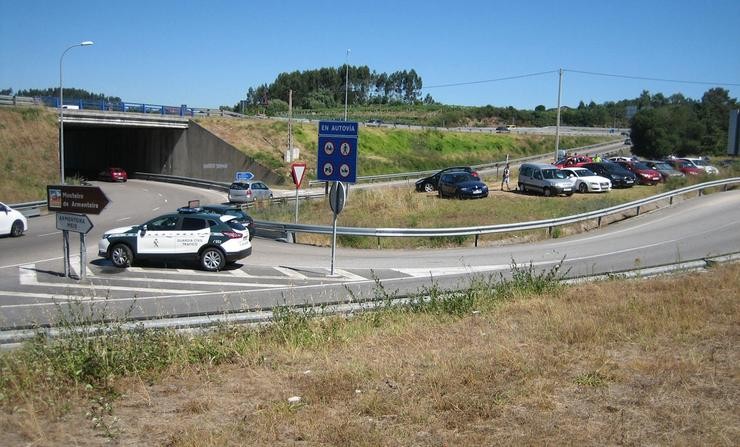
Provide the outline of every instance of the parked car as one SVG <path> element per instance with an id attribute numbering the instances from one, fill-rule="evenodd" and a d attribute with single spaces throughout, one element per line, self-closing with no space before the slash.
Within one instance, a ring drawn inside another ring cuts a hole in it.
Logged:
<path id="1" fill-rule="evenodd" d="M 661 175 L 662 181 L 666 181 L 670 178 L 684 177 L 685 175 L 681 172 L 675 169 L 668 163 L 664 161 L 652 160 L 647 160 L 642 162 L 652 169 L 658 171 Z"/>
<path id="2" fill-rule="evenodd" d="M 249 231 L 249 240 L 251 241 L 255 232 L 255 226 L 253 218 L 247 214 L 247 212 L 237 205 L 217 204 L 211 205 L 203 205 L 199 207 L 204 211 L 221 215 L 235 216 L 234 217 L 236 221 L 246 226 Z"/>
<path id="3" fill-rule="evenodd" d="M 579 155 L 575 155 L 577 156 L 572 156 L 563 158 L 558 160 L 555 164 L 558 168 L 569 167 L 579 167 L 584 165 L 584 164 L 593 162 L 593 159 L 591 157 Z"/>
<path id="4" fill-rule="evenodd" d="M 22 235 L 28 228 L 27 218 L 20 212 L 1 202 L 0 203 L 0 236 L 4 236 L 8 235 L 12 237 L 17 237 Z"/>
<path id="5" fill-rule="evenodd" d="M 711 165 L 708 161 L 702 158 L 690 157 L 682 157 L 678 159 L 688 162 L 697 168 L 703 170 L 708 174 L 715 175 L 719 174 L 719 170 L 715 166 Z"/>
<path id="6" fill-rule="evenodd" d="M 655 185 L 661 181 L 662 177 L 658 171 L 652 169 L 644 163 L 637 161 L 620 161 L 615 163 L 617 163 L 634 173 L 636 176 L 639 184 L 648 185 Z"/>
<path id="7" fill-rule="evenodd" d="M 634 156 L 614 156 L 608 158 L 608 161 L 617 162 L 623 162 L 638 161 L 638 158 Z"/>
<path id="8" fill-rule="evenodd" d="M 583 166 L 600 176 L 608 178 L 612 183 L 612 187 L 615 188 L 619 187 L 626 188 L 634 186 L 637 181 L 635 174 L 614 162 L 602 162 L 598 163 L 590 163 Z"/>
<path id="9" fill-rule="evenodd" d="M 273 194 L 269 187 L 261 181 L 250 180 L 248 181 L 235 181 L 229 186 L 228 199 L 230 203 L 241 203 L 252 202 L 256 200 L 264 200 L 273 198 Z"/>
<path id="10" fill-rule="evenodd" d="M 479 177 L 478 173 L 470 167 L 463 166 L 446 168 L 428 177 L 417 180 L 415 184 L 415 188 L 417 192 L 426 192 L 428 193 L 436 191 L 441 176 L 446 173 L 461 172 L 465 172 L 469 173 L 475 177 Z"/>
<path id="11" fill-rule="evenodd" d="M 592 192 L 607 192 L 611 190 L 612 186 L 611 181 L 607 178 L 598 175 L 586 168 L 579 167 L 561 169 L 573 182 L 573 189 L 581 193 Z"/>
<path id="12" fill-rule="evenodd" d="M 477 177 L 467 172 L 449 172 L 441 175 L 438 185 L 438 191 L 439 197 L 455 197 L 460 199 L 471 198 L 483 198 L 488 196 L 489 191 L 487 185 Z"/>
<path id="13" fill-rule="evenodd" d="M 573 187 L 573 183 L 564 172 L 551 164 L 535 163 L 525 163 L 520 166 L 518 182 L 518 189 L 523 192 L 535 191 L 547 196 L 564 194 L 570 197 L 574 192 Z"/>
<path id="14" fill-rule="evenodd" d="M 690 176 L 701 175 L 706 172 L 695 165 L 685 160 L 673 158 L 671 159 L 666 159 L 665 162 L 668 163 L 676 169 L 685 175 Z"/>
<path id="15" fill-rule="evenodd" d="M 130 267 L 136 260 L 145 259 L 168 261 L 197 260 L 203 269 L 209 271 L 221 270 L 228 263 L 234 262 L 250 255 L 252 248 L 247 228 L 235 221 L 230 225 L 217 214 L 194 211 L 190 213 L 181 212 L 162 215 L 150 220 L 143 224 L 112 229 L 104 233 L 98 245 L 99 256 L 110 259 L 114 266 L 121 268 Z M 234 219 L 229 216 L 225 219 Z"/>
<path id="16" fill-rule="evenodd" d="M 508 127 L 504 126 L 500 126 L 495 129 L 497 133 L 510 133 L 510 129 Z"/>
<path id="17" fill-rule="evenodd" d="M 109 167 L 98 173 L 98 179 L 102 181 L 125 182 L 128 180 L 127 172 L 123 169 L 118 167 Z"/>
<path id="18" fill-rule="evenodd" d="M 371 127 L 378 127 L 382 125 L 383 123 L 383 121 L 378 119 L 370 119 L 366 124 L 366 126 Z"/>

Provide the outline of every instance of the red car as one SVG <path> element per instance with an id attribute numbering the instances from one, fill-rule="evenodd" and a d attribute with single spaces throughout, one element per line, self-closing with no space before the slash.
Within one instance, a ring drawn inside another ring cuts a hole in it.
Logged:
<path id="1" fill-rule="evenodd" d="M 124 169 L 116 167 L 109 167 L 102 171 L 98 175 L 98 179 L 103 181 L 126 182 L 128 178 L 126 171 Z"/>
<path id="2" fill-rule="evenodd" d="M 554 164 L 559 168 L 570 167 L 580 167 L 588 163 L 592 163 L 593 161 L 591 157 L 578 155 L 564 158 L 559 160 Z"/>
<path id="3" fill-rule="evenodd" d="M 665 161 L 675 168 L 681 172 L 686 175 L 701 175 L 705 172 L 691 163 L 687 161 L 679 159 L 667 159 Z"/>
<path id="4" fill-rule="evenodd" d="M 656 170 L 652 169 L 645 164 L 639 161 L 618 161 L 616 162 L 636 175 L 639 184 L 648 185 L 655 185 L 662 180 L 662 175 Z"/>

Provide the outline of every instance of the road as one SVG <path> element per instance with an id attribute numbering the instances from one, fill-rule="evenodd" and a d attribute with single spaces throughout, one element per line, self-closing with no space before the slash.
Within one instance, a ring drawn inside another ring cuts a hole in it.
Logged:
<path id="1" fill-rule="evenodd" d="M 124 315 L 135 318 L 192 316 L 263 309 L 288 304 L 342 302 L 375 296 L 380 284 L 385 291 L 403 295 L 433 286 L 448 288 L 466 284 L 476 275 L 487 277 L 509 274 L 512 261 L 522 264 L 532 263 L 538 269 L 551 269 L 563 260 L 563 270 L 574 276 L 613 272 L 729 253 L 740 252 L 740 191 L 730 191 L 679 202 L 673 206 L 605 227 L 601 230 L 532 244 L 438 250 L 369 250 L 337 249 L 335 277 L 329 277 L 330 248 L 289 244 L 255 237 L 253 255 L 224 271 L 216 273 L 201 272 L 190 265 L 166 266 L 155 264 L 120 270 L 97 256 L 97 240 L 104 230 L 130 223 L 139 223 L 157 214 L 169 211 L 195 198 L 211 202 L 223 201 L 223 193 L 133 180 L 125 184 L 101 184 L 112 202 L 100 216 L 91 216 L 95 226 L 89 238 L 86 280 L 80 281 L 62 277 L 61 235 L 54 228 L 54 219 L 50 216 L 32 219 L 29 233 L 18 239 L 0 239 L 0 328 L 5 329 L 51 323 L 63 311 L 64 303 L 104 306 L 109 316 Z M 72 264 L 79 270 L 79 259 Z"/>

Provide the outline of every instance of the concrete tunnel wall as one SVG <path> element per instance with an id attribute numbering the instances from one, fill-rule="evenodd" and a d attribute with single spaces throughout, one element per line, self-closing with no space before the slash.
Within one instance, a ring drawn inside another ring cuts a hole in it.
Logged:
<path id="1" fill-rule="evenodd" d="M 68 176 L 77 174 L 89 178 L 95 178 L 98 172 L 109 166 L 123 167 L 131 177 L 134 172 L 147 172 L 226 182 L 232 181 L 236 171 L 251 171 L 257 178 L 273 184 L 278 183 L 282 180 L 269 170 L 201 126 L 191 121 L 188 129 L 133 127 L 89 125 L 69 123 L 65 125 L 65 170 Z"/>

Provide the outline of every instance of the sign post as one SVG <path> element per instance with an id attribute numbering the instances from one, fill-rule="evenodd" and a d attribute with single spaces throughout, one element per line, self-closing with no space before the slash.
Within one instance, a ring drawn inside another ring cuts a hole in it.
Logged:
<path id="1" fill-rule="evenodd" d="M 345 183 L 355 183 L 357 174 L 358 138 L 358 123 L 345 121 L 319 121 L 318 131 L 317 179 L 332 183 L 330 194 L 330 205 L 333 212 L 331 275 L 334 275 L 336 236 L 336 227 L 337 215 L 341 212 L 347 197 L 347 189 Z"/>
<path id="2" fill-rule="evenodd" d="M 343 209 L 347 199 L 347 190 L 345 186 L 342 182 L 333 182 L 330 190 L 329 199 L 330 207 L 333 213 L 332 235 L 331 258 L 330 276 L 335 276 L 335 261 L 336 233 L 337 219 L 338 215 Z"/>
<path id="3" fill-rule="evenodd" d="M 110 201 L 99 187 L 63 185 L 47 185 L 47 206 L 50 211 L 56 211 L 56 228 L 62 231 L 63 243 L 64 277 L 71 277 L 69 231 L 80 233 L 80 279 L 85 279 L 86 273 L 86 250 L 85 235 L 94 227 L 87 214 L 100 214 Z"/>
<path id="4" fill-rule="evenodd" d="M 291 165 L 291 176 L 295 185 L 296 189 L 295 194 L 295 223 L 298 223 L 299 197 L 299 189 L 303 179 L 305 172 L 306 168 L 306 164 L 302 162 L 298 162 Z"/>

